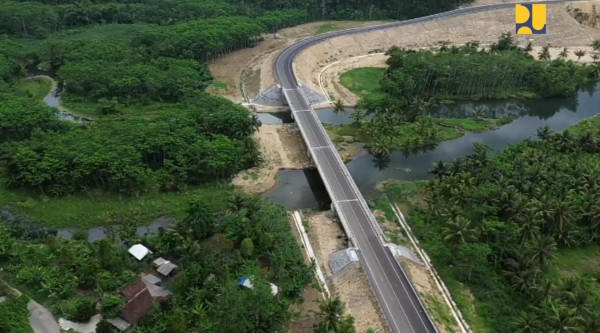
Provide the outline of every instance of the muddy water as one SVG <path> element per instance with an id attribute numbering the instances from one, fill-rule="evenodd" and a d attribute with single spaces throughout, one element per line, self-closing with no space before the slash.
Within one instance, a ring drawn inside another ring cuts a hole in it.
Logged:
<path id="1" fill-rule="evenodd" d="M 446 161 L 471 153 L 474 143 L 488 144 L 497 152 L 510 144 L 517 143 L 529 138 L 535 138 L 537 129 L 546 125 L 555 131 L 561 131 L 593 115 L 600 113 L 600 83 L 582 90 L 570 98 L 559 98 L 529 101 L 504 101 L 459 103 L 437 107 L 428 110 L 429 114 L 444 117 L 466 117 L 472 115 L 474 108 L 481 109 L 487 117 L 512 115 L 518 117 L 513 122 L 494 130 L 480 133 L 468 133 L 460 138 L 442 143 L 429 151 L 412 155 L 408 155 L 401 152 L 394 152 L 387 161 L 377 161 L 366 151 L 362 151 L 354 160 L 346 165 L 362 193 L 368 200 L 376 198 L 378 194 L 375 185 L 388 179 L 403 180 L 416 180 L 429 178 L 428 171 L 432 164 L 440 160 Z M 277 186 L 263 196 L 290 209 L 322 207 L 328 203 L 327 195 L 317 172 L 295 171 L 286 170 L 279 172 Z M 321 120 L 326 123 L 344 123 L 351 122 L 350 117 L 326 109 L 317 111 Z M 349 114 L 354 110 L 349 110 Z"/>

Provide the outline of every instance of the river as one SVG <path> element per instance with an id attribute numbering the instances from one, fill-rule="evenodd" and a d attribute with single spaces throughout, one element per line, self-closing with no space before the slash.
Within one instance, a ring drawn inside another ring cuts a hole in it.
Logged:
<path id="1" fill-rule="evenodd" d="M 509 114 L 518 117 L 512 122 L 494 130 L 478 133 L 469 132 L 457 139 L 443 142 L 430 151 L 411 155 L 407 155 L 401 152 L 393 152 L 386 163 L 377 163 L 365 149 L 353 160 L 346 164 L 358 187 L 367 200 L 371 200 L 382 194 L 375 189 L 377 184 L 386 180 L 420 180 L 429 178 L 428 171 L 432 164 L 440 160 L 448 161 L 470 153 L 475 142 L 492 146 L 494 154 L 508 145 L 520 142 L 528 138 L 534 138 L 538 128 L 548 125 L 553 131 L 562 131 L 575 124 L 600 112 L 600 83 L 581 90 L 572 97 L 522 101 L 517 100 L 499 101 L 466 102 L 434 107 L 428 110 L 429 114 L 442 117 L 465 117 L 472 113 L 473 107 L 483 108 L 488 116 L 502 117 Z M 278 183 L 273 189 L 263 194 L 264 197 L 289 209 L 314 208 L 329 208 L 329 199 L 317 170 L 283 170 L 278 172 Z M 330 109 L 316 110 L 319 117 L 324 124 L 342 124 L 350 122 L 351 108 L 345 112 L 334 112 Z M 287 116 L 260 115 L 260 119 L 266 123 L 272 121 L 291 122 Z"/>

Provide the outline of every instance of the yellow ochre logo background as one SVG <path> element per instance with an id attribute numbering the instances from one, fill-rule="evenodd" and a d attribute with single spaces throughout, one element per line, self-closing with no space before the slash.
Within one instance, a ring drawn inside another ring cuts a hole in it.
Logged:
<path id="1" fill-rule="evenodd" d="M 520 35 L 537 34 L 546 34 L 546 4 L 516 4 L 515 14 L 516 34 Z"/>

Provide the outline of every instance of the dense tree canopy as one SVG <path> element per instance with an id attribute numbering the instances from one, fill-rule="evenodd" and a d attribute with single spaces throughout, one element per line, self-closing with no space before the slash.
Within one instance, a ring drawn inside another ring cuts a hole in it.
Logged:
<path id="1" fill-rule="evenodd" d="M 437 266 L 455 279 L 467 284 L 478 301 L 478 311 L 496 332 L 598 332 L 599 315 L 598 296 L 593 285 L 599 277 L 598 273 L 572 277 L 561 282 L 547 274 L 558 249 L 580 247 L 600 244 L 599 174 L 600 132 L 597 127 L 575 136 L 568 131 L 554 134 L 544 127 L 538 131 L 539 141 L 530 140 L 511 146 L 496 157 L 490 157 L 486 146 L 477 145 L 473 153 L 449 163 L 438 162 L 431 171 L 435 177 L 427 184 L 427 208 L 413 215 L 412 220 L 419 225 L 419 239 L 425 243 Z M 566 331 L 561 325 L 569 326 Z"/>
<path id="2" fill-rule="evenodd" d="M 37 130 L 31 139 L 7 147 L 6 168 L 5 174 L 12 186 L 36 188 L 56 195 L 93 188 L 132 193 L 150 190 L 157 186 L 161 189 L 173 189 L 188 184 L 196 184 L 228 177 L 244 169 L 255 165 L 258 159 L 258 152 L 250 136 L 260 124 L 255 116 L 251 116 L 246 109 L 220 98 L 200 94 L 185 112 L 168 112 L 150 119 L 107 120 L 84 126 L 77 126 L 61 132 Z M 46 108 L 29 109 L 26 113 L 21 113 L 9 104 L 7 108 L 0 108 L 0 119 L 4 119 L 2 134 L 11 138 L 28 136 L 39 122 L 45 122 L 51 115 Z M 27 117 L 28 123 L 16 125 L 23 117 Z"/>
<path id="3" fill-rule="evenodd" d="M 207 19 L 239 15 L 253 18 L 262 24 L 270 31 L 286 26 L 308 21 L 328 19 L 407 19 L 453 9 L 459 5 L 471 2 L 470 0 L 412 0 L 408 1 L 356 0 L 310 0 L 306 1 L 288 0 L 156 0 L 66 1 L 49 1 L 1 0 L 0 5 L 0 33 L 14 34 L 25 37 L 43 37 L 61 30 L 85 25 L 114 23 L 127 24 L 144 22 L 162 25 L 169 25 L 193 19 Z"/>

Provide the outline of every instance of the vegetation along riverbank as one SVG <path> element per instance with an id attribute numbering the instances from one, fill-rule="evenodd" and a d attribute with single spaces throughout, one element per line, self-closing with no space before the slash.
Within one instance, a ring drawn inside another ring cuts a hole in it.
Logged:
<path id="1" fill-rule="evenodd" d="M 563 97 L 572 95 L 584 84 L 598 80 L 600 73 L 600 64 L 582 65 L 560 58 L 550 61 L 547 48 L 541 51 L 537 60 L 529 54 L 530 45 L 523 48 L 516 46 L 511 35 L 507 33 L 485 51 L 475 41 L 459 47 L 442 43 L 436 52 L 428 50 L 405 50 L 394 47 L 387 51 L 387 68 L 356 68 L 342 74 L 339 79 L 343 85 L 361 98 L 352 116 L 354 124 L 328 127 L 330 134 L 339 142 L 349 135 L 363 142 L 375 156 L 386 156 L 393 150 L 412 152 L 433 147 L 436 143 L 461 136 L 466 131 L 484 131 L 511 122 L 511 118 L 498 119 L 486 118 L 485 110 L 474 109 L 471 117 L 460 119 L 437 118 L 424 115 L 426 108 L 432 105 L 460 100 Z M 343 107 L 339 101 L 334 105 L 340 111 Z"/>
<path id="2" fill-rule="evenodd" d="M 600 271 L 598 267 L 600 212 L 598 205 L 598 178 L 600 162 L 600 116 L 595 116 L 576 125 L 561 133 L 553 133 L 544 128 L 538 129 L 538 139 L 512 145 L 494 157 L 489 157 L 486 146 L 477 146 L 473 153 L 450 162 L 439 162 L 431 168 L 432 179 L 414 184 L 390 183 L 386 185 L 387 195 L 401 206 L 418 238 L 475 332 L 542 332 L 559 331 L 568 327 L 569 331 L 598 332 L 600 313 Z"/>

